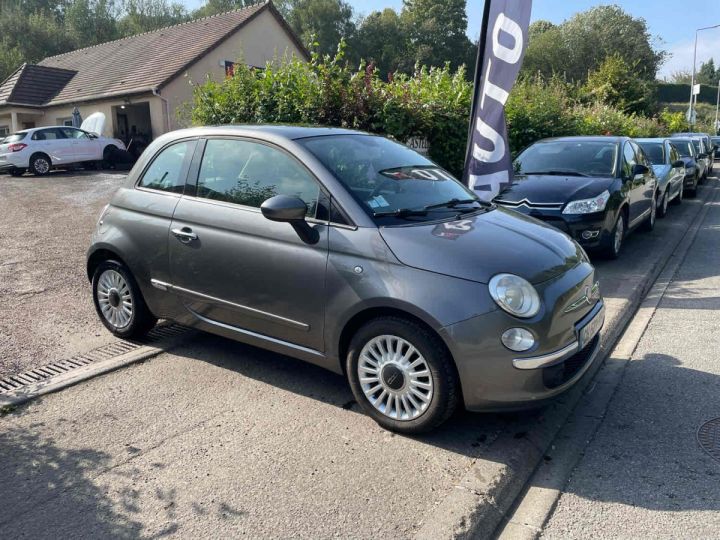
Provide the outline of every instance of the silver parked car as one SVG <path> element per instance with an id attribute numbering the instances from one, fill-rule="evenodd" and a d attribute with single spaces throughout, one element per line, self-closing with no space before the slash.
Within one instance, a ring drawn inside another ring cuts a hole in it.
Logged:
<path id="1" fill-rule="evenodd" d="M 105 326 L 118 337 L 139 336 L 163 318 L 308 361 L 347 376 L 357 401 L 383 427 L 411 434 L 432 429 L 448 418 L 459 402 L 472 411 L 505 410 L 534 406 L 566 390 L 582 376 L 597 355 L 605 312 L 594 270 L 581 247 L 562 232 L 533 219 L 482 201 L 438 165 L 408 148 L 384 138 L 342 129 L 269 126 L 197 128 L 169 133 L 151 144 L 101 215 L 88 253 L 87 268 L 98 313 Z"/>

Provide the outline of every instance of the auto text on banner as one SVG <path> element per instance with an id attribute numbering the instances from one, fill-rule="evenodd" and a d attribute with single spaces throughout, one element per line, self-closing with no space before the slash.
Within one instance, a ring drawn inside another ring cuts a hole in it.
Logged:
<path id="1" fill-rule="evenodd" d="M 517 78 L 527 44 L 528 31 L 532 4 L 531 0 L 486 0 L 476 71 L 471 123 L 463 180 L 481 199 L 490 200 L 499 193 L 503 187 L 511 182 L 512 166 L 507 134 L 504 108 L 510 92 Z"/>

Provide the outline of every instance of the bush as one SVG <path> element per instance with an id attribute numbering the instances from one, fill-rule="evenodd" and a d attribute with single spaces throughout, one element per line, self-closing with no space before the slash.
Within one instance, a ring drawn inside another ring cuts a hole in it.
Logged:
<path id="1" fill-rule="evenodd" d="M 414 135 L 427 137 L 430 144 L 430 156 L 448 170 L 458 175 L 462 172 L 465 153 L 472 86 L 466 79 L 464 68 L 452 73 L 449 68 L 418 68 L 413 76 L 400 75 L 386 82 L 381 80 L 374 66 L 361 64 L 357 70 L 352 70 L 344 60 L 344 43 L 333 57 L 313 54 L 310 62 L 306 63 L 296 58 L 275 59 L 260 70 L 248 67 L 241 61 L 237 63 L 234 75 L 220 82 L 209 80 L 195 87 L 191 118 L 194 124 L 266 123 L 309 124 L 345 127 L 383 134 L 404 142 Z"/>
<path id="2" fill-rule="evenodd" d="M 430 157 L 458 177 L 462 172 L 466 150 L 469 116 L 473 87 L 466 79 L 464 68 L 453 72 L 447 65 L 443 68 L 416 68 L 414 75 L 399 75 L 383 81 L 374 66 L 362 64 L 353 70 L 344 59 L 344 44 L 340 44 L 337 55 L 322 57 L 315 52 L 307 63 L 295 58 L 276 59 L 261 69 L 248 67 L 241 61 L 237 63 L 234 75 L 219 82 L 210 79 L 194 87 L 194 100 L 189 113 L 194 124 L 282 123 L 339 126 L 382 134 L 403 142 L 414 136 L 428 137 L 430 145 Z M 510 148 L 513 155 L 540 138 L 569 135 L 602 135 L 655 136 L 676 131 L 682 119 L 666 110 L 656 119 L 625 113 L 609 104 L 598 101 L 588 104 L 580 88 L 557 77 L 547 80 L 538 76 L 521 78 L 513 89 L 506 107 Z"/>

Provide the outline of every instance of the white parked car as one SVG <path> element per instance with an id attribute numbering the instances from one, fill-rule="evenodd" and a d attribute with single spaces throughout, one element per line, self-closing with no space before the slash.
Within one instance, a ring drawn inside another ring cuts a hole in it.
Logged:
<path id="1" fill-rule="evenodd" d="M 8 171 L 11 175 L 18 176 L 28 171 L 36 175 L 44 175 L 56 167 L 65 167 L 72 164 L 91 162 L 109 161 L 117 151 L 125 151 L 125 144 L 120 140 L 103 137 L 84 129 L 64 126 L 44 127 L 22 130 L 7 137 L 0 142 L 0 171 Z"/>

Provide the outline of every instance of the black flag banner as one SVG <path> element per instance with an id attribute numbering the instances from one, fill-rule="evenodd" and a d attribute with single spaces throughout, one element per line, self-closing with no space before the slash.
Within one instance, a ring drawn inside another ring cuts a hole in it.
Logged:
<path id="1" fill-rule="evenodd" d="M 464 181 L 482 199 L 491 200 L 503 187 L 511 182 L 512 166 L 507 134 L 504 107 L 519 72 L 526 47 L 532 0 L 485 0 L 483 20 L 477 62 L 469 139 L 465 164 Z"/>

